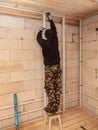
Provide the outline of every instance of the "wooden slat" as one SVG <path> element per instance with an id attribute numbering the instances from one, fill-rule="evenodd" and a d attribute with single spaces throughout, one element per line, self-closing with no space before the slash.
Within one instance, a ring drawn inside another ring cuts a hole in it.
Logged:
<path id="1" fill-rule="evenodd" d="M 8 9 L 4 8 L 0 8 L 0 13 L 5 14 L 9 14 L 17 16 L 18 15 L 19 16 L 28 17 L 40 19 L 43 17 L 39 14 L 35 14 L 21 11 L 17 10 Z"/>

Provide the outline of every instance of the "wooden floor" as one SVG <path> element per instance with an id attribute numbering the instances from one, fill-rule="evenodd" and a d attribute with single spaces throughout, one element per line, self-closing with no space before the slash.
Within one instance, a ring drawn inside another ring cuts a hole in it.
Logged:
<path id="1" fill-rule="evenodd" d="M 65 112 L 61 114 L 62 122 L 62 124 L 63 130 L 98 130 L 98 118 L 94 116 L 94 115 L 83 108 L 79 107 L 75 108 L 74 108 L 66 110 Z M 39 120 L 30 122 L 27 122 L 23 124 L 21 124 L 20 129 L 21 130 L 48 130 L 48 123 L 45 129 L 44 126 L 44 119 Z M 58 124 L 52 124 L 52 130 L 59 130 L 59 128 Z M 15 130 L 15 128 L 8 128 L 10 129 L 5 129 L 8 130 Z M 82 126 L 83 128 L 80 127 Z"/>

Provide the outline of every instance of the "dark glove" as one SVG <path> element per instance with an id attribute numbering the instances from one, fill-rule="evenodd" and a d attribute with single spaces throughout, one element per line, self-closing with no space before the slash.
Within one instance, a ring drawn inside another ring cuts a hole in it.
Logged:
<path id="1" fill-rule="evenodd" d="M 46 15 L 48 19 L 48 21 L 50 21 L 50 17 L 48 16 L 50 16 L 50 12 L 47 12 Z"/>

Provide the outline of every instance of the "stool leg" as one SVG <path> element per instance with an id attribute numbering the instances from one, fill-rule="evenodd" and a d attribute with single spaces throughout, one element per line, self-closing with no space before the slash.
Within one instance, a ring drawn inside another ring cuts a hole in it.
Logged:
<path id="1" fill-rule="evenodd" d="M 51 118 L 49 118 L 49 130 L 51 130 Z"/>
<path id="2" fill-rule="evenodd" d="M 47 122 L 47 118 L 49 117 L 45 116 L 45 120 L 44 127 L 46 127 Z"/>
<path id="3" fill-rule="evenodd" d="M 55 124 L 57 124 L 57 118 L 55 118 L 54 121 Z"/>
<path id="4" fill-rule="evenodd" d="M 61 119 L 59 115 L 59 120 L 60 130 L 62 130 L 62 128 Z"/>

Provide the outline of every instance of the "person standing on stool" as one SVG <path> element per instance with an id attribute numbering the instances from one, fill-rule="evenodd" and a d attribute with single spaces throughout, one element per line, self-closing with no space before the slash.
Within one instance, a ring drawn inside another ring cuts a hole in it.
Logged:
<path id="1" fill-rule="evenodd" d="M 44 89 L 45 88 L 48 99 L 48 103 L 46 107 L 44 109 L 46 112 L 51 113 L 52 113 L 52 114 L 57 112 L 59 108 L 60 103 L 61 89 L 62 88 L 61 81 L 61 74 L 62 72 L 60 66 L 60 56 L 58 46 L 58 40 L 56 27 L 52 19 L 51 18 L 49 11 L 48 13 L 47 11 L 46 15 L 48 19 L 48 20 L 50 23 L 50 29 L 45 29 L 45 28 L 39 31 L 37 35 L 37 40 L 42 49 L 43 59 L 44 57 L 45 73 L 45 85 Z"/>

